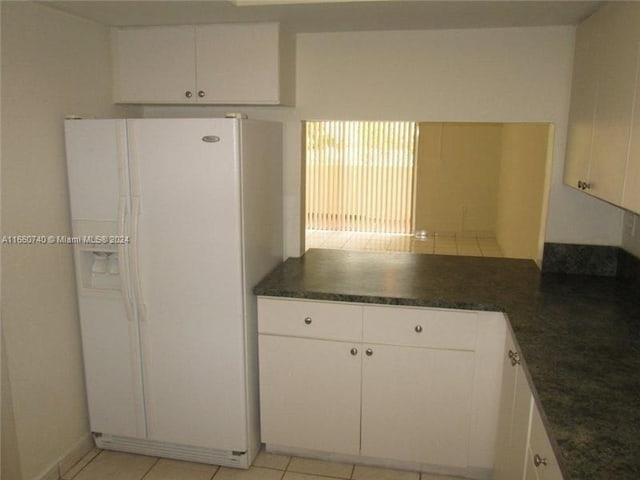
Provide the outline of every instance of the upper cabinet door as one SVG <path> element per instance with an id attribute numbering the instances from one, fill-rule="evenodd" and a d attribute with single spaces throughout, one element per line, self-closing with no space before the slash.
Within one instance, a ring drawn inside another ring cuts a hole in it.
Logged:
<path id="1" fill-rule="evenodd" d="M 114 102 L 121 103 L 194 103 L 197 96 L 195 89 L 195 34 L 193 26 L 172 26 L 170 27 L 152 27 L 118 28 L 112 30 L 112 47 L 114 58 Z"/>
<path id="2" fill-rule="evenodd" d="M 277 104 L 280 100 L 279 69 L 279 24 L 265 24 L 225 25 L 209 25 L 196 27 L 196 51 L 198 98 L 206 103 L 229 104 Z"/>
<path id="3" fill-rule="evenodd" d="M 595 116 L 590 174 L 589 179 L 590 186 L 589 192 L 597 197 L 621 206 L 626 163 L 627 159 L 635 91 L 637 56 L 637 46 L 640 24 L 637 20 L 640 12 L 639 6 L 620 3 L 620 5 L 605 5 L 599 13 L 600 39 L 594 51 L 598 64 L 598 95 Z"/>
<path id="4" fill-rule="evenodd" d="M 637 43 L 638 55 L 636 79 L 636 91 L 634 113 L 627 166 L 624 186 L 622 206 L 627 209 L 640 214 L 640 43 Z"/>
<path id="5" fill-rule="evenodd" d="M 567 146 L 564 182 L 571 186 L 577 188 L 588 180 L 590 163 L 597 89 L 598 84 L 596 72 L 597 68 L 597 60 L 592 51 L 598 43 L 598 26 L 592 17 L 583 22 L 578 28 L 574 58 L 574 64 Z"/>
<path id="6" fill-rule="evenodd" d="M 636 212 L 640 212 L 640 184 L 640 169 L 638 157 L 640 150 L 640 132 L 638 128 L 638 97 L 640 93 L 638 77 L 640 30 L 640 2 L 611 2 L 603 6 L 594 14 L 579 25 L 577 33 L 565 169 L 565 183 L 601 199 Z"/>
<path id="7" fill-rule="evenodd" d="M 295 95 L 295 42 L 293 36 L 284 34 L 277 23 L 235 24 L 167 27 L 140 27 L 116 28 L 112 30 L 112 44 L 114 68 L 114 102 L 119 103 L 158 104 L 211 104 L 260 105 L 293 104 Z"/>

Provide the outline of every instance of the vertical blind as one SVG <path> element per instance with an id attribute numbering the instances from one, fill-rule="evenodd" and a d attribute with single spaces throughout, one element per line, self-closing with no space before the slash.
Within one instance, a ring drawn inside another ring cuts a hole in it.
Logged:
<path id="1" fill-rule="evenodd" d="M 413 191 L 417 123 L 409 122 L 316 121 L 306 123 L 306 229 L 408 234 L 412 229 Z"/>

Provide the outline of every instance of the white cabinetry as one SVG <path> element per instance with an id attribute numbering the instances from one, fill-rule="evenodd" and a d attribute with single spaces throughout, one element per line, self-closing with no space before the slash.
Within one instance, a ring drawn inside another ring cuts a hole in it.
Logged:
<path id="1" fill-rule="evenodd" d="M 362 436 L 361 453 L 366 456 L 392 458 L 410 462 L 461 467 L 468 467 L 469 436 L 470 432 L 478 316 L 476 312 L 463 312 L 370 306 L 364 306 L 363 335 L 365 353 L 362 375 Z"/>
<path id="2" fill-rule="evenodd" d="M 259 341 L 261 425 L 262 441 L 271 444 L 344 454 L 357 455 L 359 451 L 360 431 L 361 361 L 360 344 L 362 325 L 362 310 L 360 306 L 296 301 L 276 301 L 259 299 Z"/>
<path id="3" fill-rule="evenodd" d="M 638 183 L 628 184 L 634 177 L 628 173 L 629 147 L 634 110 L 634 103 L 637 93 L 638 43 L 640 39 L 640 6 L 631 2 L 620 2 L 606 5 L 578 26 L 574 64 L 574 69 L 565 172 L 565 183 L 616 205 L 630 208 L 623 199 L 626 178 L 627 188 L 638 189 Z"/>
<path id="4" fill-rule="evenodd" d="M 579 25 L 576 35 L 576 43 L 574 56 L 573 75 L 567 145 L 564 181 L 571 186 L 582 190 L 583 183 L 588 183 L 590 172 L 591 153 L 597 88 L 597 78 L 595 74 L 597 67 L 597 61 L 593 52 L 598 42 L 597 22 L 593 16 L 588 18 Z"/>
<path id="5" fill-rule="evenodd" d="M 398 463 L 418 469 L 436 466 L 452 469 L 450 473 L 488 472 L 493 464 L 493 449 L 498 408 L 500 359 L 495 355 L 504 341 L 504 316 L 496 313 L 369 305 L 269 298 L 259 298 L 258 310 L 259 322 L 262 441 L 278 450 L 287 449 L 324 452 Z"/>
<path id="6" fill-rule="evenodd" d="M 631 135 L 628 160 L 623 195 L 622 206 L 627 209 L 640 214 L 640 49 L 639 47 L 638 70 L 636 74 L 635 95 L 633 111 L 634 112 L 631 130 Z"/>
<path id="7" fill-rule="evenodd" d="M 468 467 L 469 437 L 473 386 L 474 356 L 473 351 L 462 351 L 380 345 L 366 345 L 362 377 L 362 439 L 361 452 L 364 456 L 388 458 L 417 463 L 463 467 Z"/>
<path id="8" fill-rule="evenodd" d="M 525 480 L 562 480 L 563 478 L 540 415 L 538 408 L 534 405 L 532 409 L 530 433 L 529 438 L 529 445 L 527 451 L 527 463 L 526 467 Z"/>
<path id="9" fill-rule="evenodd" d="M 507 334 L 504 356 L 503 377 L 493 480 L 562 480 L 562 475 L 533 397 L 531 388 L 521 364 L 522 360 L 511 334 Z"/>
<path id="10" fill-rule="evenodd" d="M 351 343 L 279 336 L 260 335 L 260 374 L 263 381 L 261 385 L 262 438 L 264 442 L 320 451 L 354 455 L 359 454 L 360 428 L 360 395 L 361 357 L 358 346 Z"/>
<path id="11" fill-rule="evenodd" d="M 125 27 L 112 29 L 112 44 L 114 67 L 114 99 L 116 103 L 171 104 L 292 104 L 294 99 L 294 81 L 295 49 L 292 38 L 282 32 L 277 23 L 260 23 L 256 24 L 238 24 L 156 27 Z"/>
<path id="12" fill-rule="evenodd" d="M 532 394 L 522 367 L 519 353 L 511 335 L 507 335 L 504 355 L 502 388 L 501 395 L 501 405 L 498 423 L 498 431 L 496 447 L 496 455 L 494 467 L 494 480 L 515 480 L 523 477 L 527 445 L 529 422 L 529 416 L 532 400 Z"/>

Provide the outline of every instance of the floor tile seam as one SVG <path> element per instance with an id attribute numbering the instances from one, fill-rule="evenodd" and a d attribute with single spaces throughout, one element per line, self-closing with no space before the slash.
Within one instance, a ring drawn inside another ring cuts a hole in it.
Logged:
<path id="1" fill-rule="evenodd" d="M 317 477 L 325 478 L 335 480 L 350 480 L 351 476 L 347 477 L 339 476 L 334 476 L 323 474 L 304 472 L 295 471 L 291 470 L 288 470 L 284 472 L 287 473 L 294 473 L 304 475 L 311 475 Z"/>
<path id="2" fill-rule="evenodd" d="M 257 468 L 262 468 L 271 470 L 282 471 L 286 471 L 286 468 L 281 468 L 273 466 L 257 465 L 254 464 L 250 467 Z"/>
<path id="3" fill-rule="evenodd" d="M 155 460 L 144 474 L 140 478 L 140 480 L 144 480 L 144 479 L 159 462 L 161 458 L 157 457 L 156 456 Z"/>
<path id="4" fill-rule="evenodd" d="M 100 450 L 98 454 L 97 454 L 79 470 L 72 478 L 72 480 L 78 477 L 82 471 L 83 471 L 101 455 L 103 454 L 104 450 Z M 82 459 L 81 459 L 69 469 L 69 471 L 73 469 Z"/>

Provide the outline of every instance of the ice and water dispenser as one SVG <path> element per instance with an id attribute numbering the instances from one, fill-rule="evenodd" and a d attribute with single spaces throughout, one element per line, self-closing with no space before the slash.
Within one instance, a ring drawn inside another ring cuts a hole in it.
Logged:
<path id="1" fill-rule="evenodd" d="M 91 288 L 100 289 L 118 289 L 120 286 L 120 282 L 118 257 L 118 253 L 112 252 L 92 252 L 91 279 Z"/>

